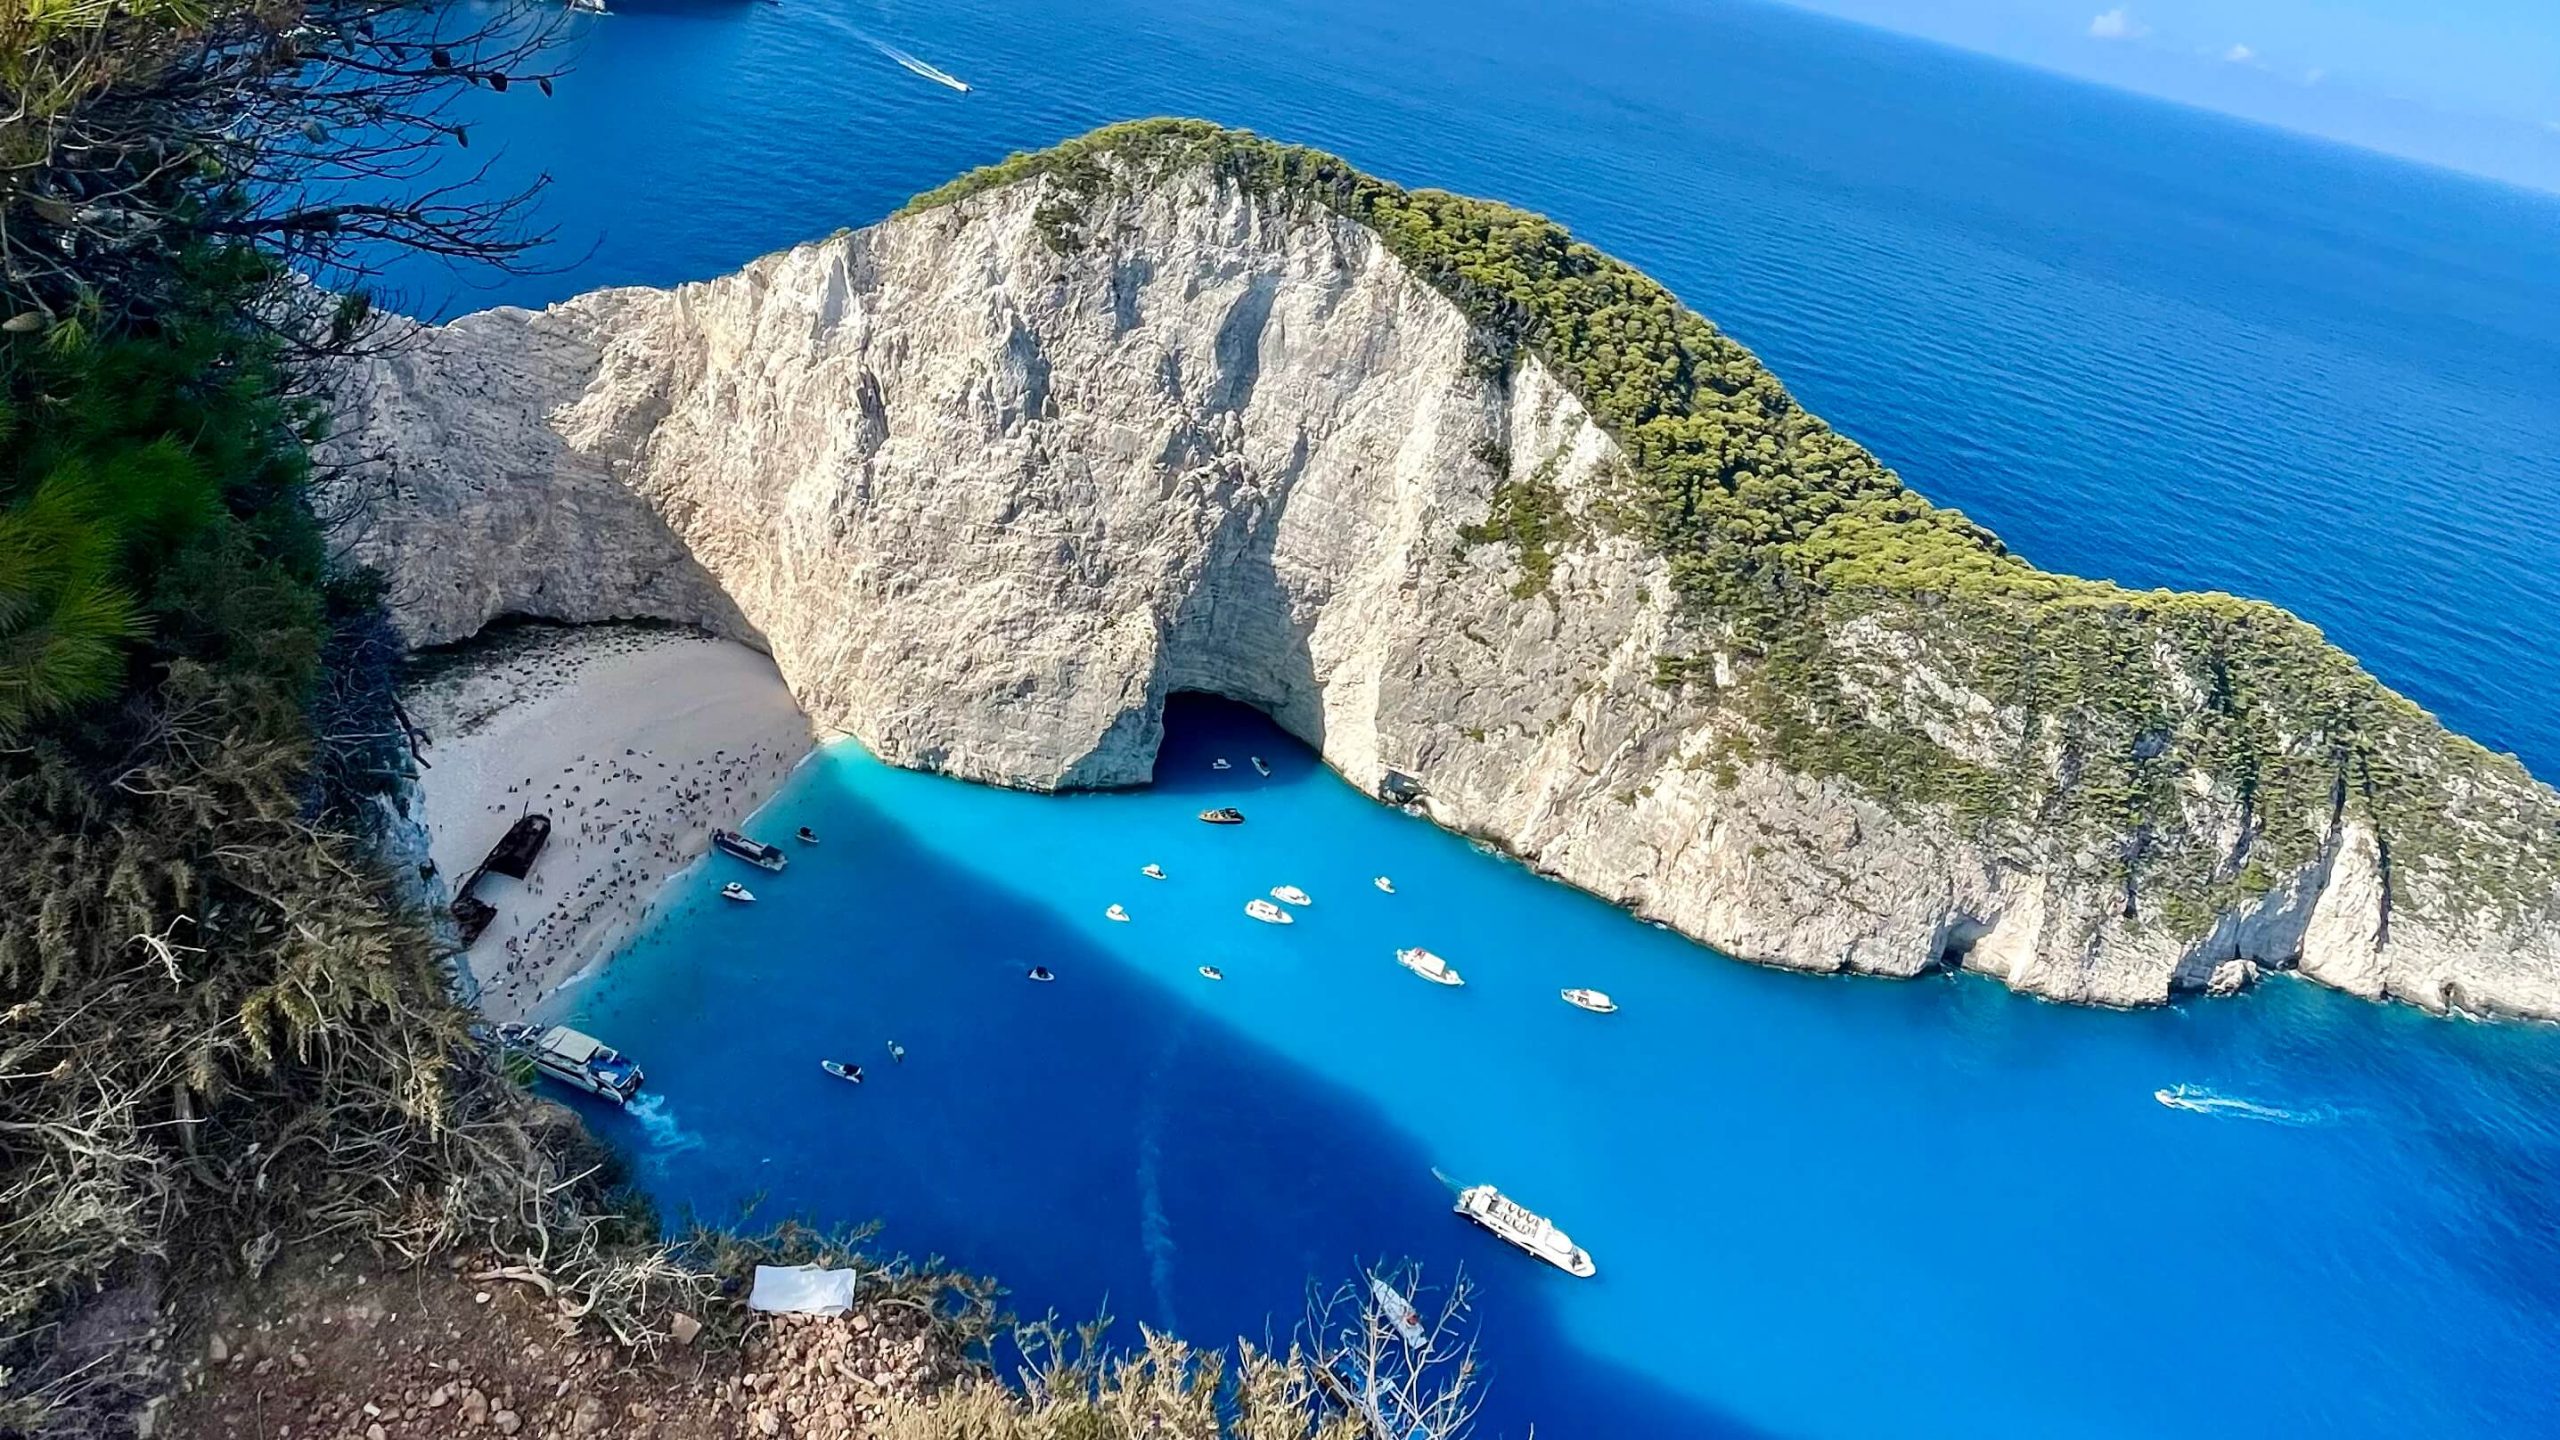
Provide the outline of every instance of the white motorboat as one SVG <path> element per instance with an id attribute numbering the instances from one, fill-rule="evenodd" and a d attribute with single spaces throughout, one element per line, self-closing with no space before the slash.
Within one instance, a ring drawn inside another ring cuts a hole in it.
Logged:
<path id="1" fill-rule="evenodd" d="M 1373 884 L 1380 892 L 1392 895 L 1396 892 L 1395 887 L 1390 878 L 1384 875 L 1380 875 L 1373 878 Z"/>
<path id="2" fill-rule="evenodd" d="M 1407 1345 L 1419 1349 L 1426 1345 L 1427 1337 L 1418 1312 L 1410 1299 L 1384 1278 L 1373 1274 L 1370 1278 L 1370 1296 L 1381 1316 Z"/>
<path id="3" fill-rule="evenodd" d="M 863 1078 L 861 1068 L 857 1065 L 850 1065 L 831 1059 L 820 1060 L 821 1068 L 827 1073 L 840 1079 L 857 1084 L 861 1083 Z"/>
<path id="4" fill-rule="evenodd" d="M 1166 878 L 1166 873 L 1160 864 L 1150 863 L 1143 867 L 1140 873 L 1148 878 L 1162 880 Z"/>
<path id="5" fill-rule="evenodd" d="M 1211 768 L 1216 771 L 1226 771 L 1232 768 L 1228 760 L 1223 757 L 1217 757 L 1213 762 Z"/>
<path id="6" fill-rule="evenodd" d="M 1026 978 L 1031 981 L 1039 983 L 1052 983 L 1056 978 L 1055 974 L 1049 968 L 1042 964 L 1036 964 L 1027 971 Z"/>
<path id="7" fill-rule="evenodd" d="M 724 883 L 719 892 L 722 898 L 735 902 L 754 902 L 757 897 L 752 892 L 736 881 Z"/>
<path id="8" fill-rule="evenodd" d="M 1273 888 L 1270 892 L 1272 897 L 1293 906 L 1307 906 L 1311 904 L 1311 897 L 1303 890 L 1292 885 L 1281 885 Z"/>
<path id="9" fill-rule="evenodd" d="M 1496 1187 L 1488 1184 L 1474 1186 L 1461 1191 L 1454 1209 L 1458 1213 L 1529 1254 L 1578 1277 L 1591 1277 L 1597 1269 L 1587 1251 L 1573 1244 L 1569 1236 L 1546 1219 L 1500 1193 Z"/>
<path id="10" fill-rule="evenodd" d="M 1260 775 L 1267 778 L 1271 772 L 1267 763 L 1259 755 L 1249 757 L 1251 765 Z"/>
<path id="11" fill-rule="evenodd" d="M 1244 911 L 1248 916 L 1264 923 L 1284 925 L 1293 923 L 1293 916 L 1268 900 L 1257 898 L 1245 902 Z"/>
<path id="12" fill-rule="evenodd" d="M 627 1105 L 646 1079 L 638 1065 L 593 1037 L 568 1027 L 530 1024 L 507 1024 L 496 1027 L 498 1040 L 528 1057 L 538 1072 L 620 1105 Z"/>
<path id="13" fill-rule="evenodd" d="M 1215 981 L 1220 981 L 1224 979 L 1223 972 L 1217 967 L 1208 965 L 1198 966 L 1198 972 L 1203 978 Z"/>
<path id="14" fill-rule="evenodd" d="M 1585 988 L 1569 988 L 1561 991 L 1561 998 L 1570 1004 L 1589 1012 L 1602 1015 L 1614 1013 L 1619 1008 L 1612 998 L 1604 992 Z"/>
<path id="15" fill-rule="evenodd" d="M 1465 983 L 1460 973 L 1442 958 L 1422 947 L 1409 947 L 1396 951 L 1397 961 L 1419 976 L 1438 984 L 1455 987 Z"/>
<path id="16" fill-rule="evenodd" d="M 810 827 L 802 826 L 795 831 L 795 837 L 800 843 L 808 845 L 815 845 L 819 843 L 819 838 L 816 832 Z"/>
<path id="17" fill-rule="evenodd" d="M 1115 903 L 1107 908 L 1105 913 L 1107 919 L 1116 922 L 1127 922 L 1130 918 L 1124 907 Z"/>
<path id="18" fill-rule="evenodd" d="M 787 866 L 787 858 L 778 847 L 751 839 L 741 833 L 724 829 L 713 829 L 710 838 L 711 844 L 717 849 L 769 871 L 780 872 Z"/>

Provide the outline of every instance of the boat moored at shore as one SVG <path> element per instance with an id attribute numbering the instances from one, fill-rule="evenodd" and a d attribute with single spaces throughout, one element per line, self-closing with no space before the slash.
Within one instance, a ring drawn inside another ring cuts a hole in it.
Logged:
<path id="1" fill-rule="evenodd" d="M 713 847 L 727 854 L 769 871 L 781 872 L 789 861 L 778 847 L 755 840 L 739 832 L 723 829 L 713 829 L 710 839 Z"/>
<path id="2" fill-rule="evenodd" d="M 496 1026 L 497 1039 L 509 1048 L 526 1056 L 539 1073 L 619 1105 L 628 1105 L 646 1079 L 639 1065 L 595 1038 L 568 1026 L 513 1023 Z"/>
<path id="3" fill-rule="evenodd" d="M 1597 1272 L 1590 1255 L 1550 1221 L 1503 1195 L 1496 1187 L 1486 1183 L 1461 1190 L 1454 1211 L 1529 1254 L 1577 1277 L 1588 1278 Z"/>

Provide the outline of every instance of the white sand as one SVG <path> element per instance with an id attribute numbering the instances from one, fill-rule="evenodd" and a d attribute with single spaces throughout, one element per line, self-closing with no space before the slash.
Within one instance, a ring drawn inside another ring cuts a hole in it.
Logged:
<path id="1" fill-rule="evenodd" d="M 497 1021 L 520 1018 L 627 937 L 646 915 L 668 877 L 706 851 L 711 828 L 738 826 L 812 749 L 812 731 L 769 658 L 744 646 L 687 632 L 597 626 L 517 631 L 458 657 L 420 679 L 405 700 L 428 737 L 421 787 L 432 858 L 449 885 L 463 882 L 520 813 L 539 810 L 552 820 L 551 838 L 524 881 L 485 875 L 474 892 L 500 912 L 467 954 L 484 1012 Z"/>

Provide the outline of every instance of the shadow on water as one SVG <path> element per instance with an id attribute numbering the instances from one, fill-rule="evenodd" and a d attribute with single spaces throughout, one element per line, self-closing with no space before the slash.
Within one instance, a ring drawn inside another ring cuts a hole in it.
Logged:
<path id="1" fill-rule="evenodd" d="M 1576 1344 L 1560 1312 L 1574 1280 L 1529 1261 L 1455 1218 L 1430 1156 L 1362 1099 L 1288 1061 L 1079 934 L 1052 908 L 966 870 L 900 817 L 833 784 L 767 823 L 822 824 L 826 841 L 770 889 L 827 884 L 823 905 L 766 905 L 659 926 L 572 1001 L 581 1017 L 645 1059 L 659 1104 L 640 1116 L 604 1118 L 667 1213 L 730 1216 L 755 1199 L 760 1217 L 883 1222 L 882 1242 L 998 1276 L 1017 1312 L 1077 1318 L 1107 1307 L 1124 1342 L 1143 1321 L 1203 1342 L 1290 1332 L 1311 1284 L 1332 1285 L 1365 1260 L 1409 1255 L 1442 1283 L 1462 1266 L 1478 1285 L 1476 1320 L 1491 1384 L 1482 1435 L 1697 1436 L 1756 1434 L 1749 1426 Z M 1312 778 L 1313 758 L 1293 748 L 1271 760 L 1276 784 Z M 859 1060 L 869 1077 L 858 1089 L 821 1074 L 819 1057 Z M 1025 983 L 1033 961 L 1055 970 L 1056 984 Z"/>

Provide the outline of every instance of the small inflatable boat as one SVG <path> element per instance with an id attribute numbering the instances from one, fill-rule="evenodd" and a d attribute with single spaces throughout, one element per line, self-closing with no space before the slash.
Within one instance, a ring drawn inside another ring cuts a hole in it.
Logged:
<path id="1" fill-rule="evenodd" d="M 850 1065 L 831 1059 L 825 1059 L 820 1062 L 821 1067 L 825 1072 L 842 1080 L 857 1084 L 861 1083 L 863 1078 L 861 1068 L 857 1065 Z"/>

